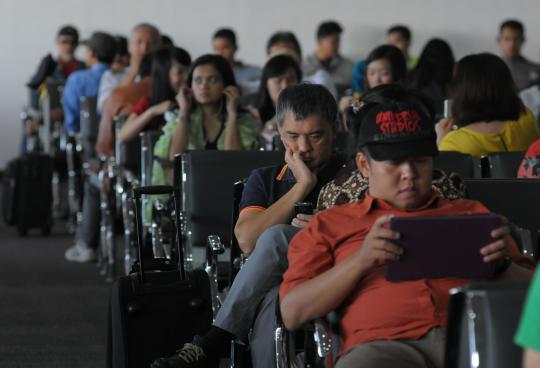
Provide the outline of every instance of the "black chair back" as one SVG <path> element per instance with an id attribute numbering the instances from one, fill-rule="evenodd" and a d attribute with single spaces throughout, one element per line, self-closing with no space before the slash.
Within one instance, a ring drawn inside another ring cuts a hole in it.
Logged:
<path id="1" fill-rule="evenodd" d="M 522 349 L 513 343 L 513 338 L 517 329 L 528 287 L 528 282 L 494 282 L 474 283 L 462 289 L 451 291 L 446 344 L 445 368 L 486 367 L 492 368 L 521 367 Z"/>
<path id="2" fill-rule="evenodd" d="M 85 162 L 92 158 L 96 157 L 95 145 L 97 140 L 100 118 L 97 112 L 97 96 L 92 96 L 90 97 L 81 97 L 80 102 L 80 132 L 83 149 L 83 156 Z"/>
<path id="3" fill-rule="evenodd" d="M 151 185 L 152 170 L 153 162 L 153 155 L 154 147 L 161 134 L 161 130 L 150 130 L 139 133 L 140 153 L 140 168 L 141 186 L 147 186 Z"/>
<path id="4" fill-rule="evenodd" d="M 483 177 L 490 178 L 516 178 L 519 167 L 524 157 L 525 152 L 517 151 L 519 152 L 505 152 L 491 153 L 486 156 L 482 157 Z"/>
<path id="5" fill-rule="evenodd" d="M 182 208 L 186 217 L 187 245 L 193 247 L 202 247 L 206 246 L 207 235 L 218 235 L 224 244 L 229 245 L 231 241 L 230 231 L 232 222 L 231 215 L 231 209 L 233 205 L 233 184 L 239 180 L 249 176 L 252 170 L 262 167 L 276 165 L 284 162 L 284 152 L 260 151 L 194 151 L 182 155 L 182 182 L 183 199 Z"/>
<path id="6" fill-rule="evenodd" d="M 242 253 L 238 243 L 238 241 L 234 233 L 234 229 L 240 213 L 240 209 L 239 208 L 243 192 L 247 179 L 243 179 L 238 181 L 233 184 L 233 197 L 232 216 L 230 235 L 231 239 L 230 246 L 229 278 L 229 285 L 232 285 L 234 279 L 239 271 L 241 264 L 241 259 Z"/>
<path id="7" fill-rule="evenodd" d="M 538 257 L 538 233 L 540 229 L 540 216 L 538 216 L 538 203 L 540 203 L 540 181 L 528 179 L 466 179 L 465 183 L 469 197 L 479 201 L 485 205 L 489 210 L 507 217 L 510 222 L 522 228 L 530 230 L 532 234 L 532 243 L 533 249 L 528 251 L 532 251 L 535 257 Z"/>
<path id="8" fill-rule="evenodd" d="M 63 92 L 65 81 L 55 80 L 57 79 L 48 78 L 46 82 L 47 96 L 50 110 L 63 106 L 62 100 Z"/>
<path id="9" fill-rule="evenodd" d="M 463 178 L 481 178 L 481 172 L 480 159 L 475 157 L 457 152 L 445 151 L 441 151 L 434 159 L 433 167 L 444 171 L 448 173 L 454 172 Z"/>
<path id="10" fill-rule="evenodd" d="M 141 165 L 140 158 L 141 145 L 140 138 L 136 137 L 125 143 L 120 143 L 118 140 L 119 132 L 125 124 L 129 116 L 126 115 L 115 116 L 115 133 L 116 137 L 115 142 L 115 149 L 116 161 L 119 166 L 131 172 L 138 177 L 140 174 L 140 169 Z"/>

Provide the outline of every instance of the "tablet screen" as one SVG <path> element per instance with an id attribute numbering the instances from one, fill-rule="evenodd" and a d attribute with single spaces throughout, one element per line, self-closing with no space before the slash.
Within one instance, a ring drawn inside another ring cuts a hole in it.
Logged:
<path id="1" fill-rule="evenodd" d="M 390 281 L 402 281 L 456 277 L 460 278 L 481 279 L 493 277 L 494 268 L 493 264 L 484 262 L 480 253 L 481 248 L 495 241 L 491 236 L 491 231 L 501 226 L 501 220 L 499 216 L 492 214 L 481 214 L 478 215 L 442 216 L 426 217 L 395 217 L 391 219 L 390 228 L 400 233 L 400 240 L 393 241 L 404 249 L 404 253 L 398 261 L 386 261 L 385 266 L 385 278 Z"/>

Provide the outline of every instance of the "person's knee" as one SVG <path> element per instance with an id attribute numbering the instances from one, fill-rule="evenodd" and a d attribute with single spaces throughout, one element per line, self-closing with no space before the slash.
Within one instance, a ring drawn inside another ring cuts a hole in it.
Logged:
<path id="1" fill-rule="evenodd" d="M 288 247 L 288 243 L 292 238 L 299 230 L 299 229 L 293 226 L 285 224 L 279 224 L 270 227 L 262 233 L 257 241 L 255 249 L 259 252 L 273 252 L 286 253 Z"/>

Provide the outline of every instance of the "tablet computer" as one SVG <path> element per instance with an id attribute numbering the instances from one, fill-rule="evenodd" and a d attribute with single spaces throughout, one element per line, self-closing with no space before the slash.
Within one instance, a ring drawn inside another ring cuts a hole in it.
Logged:
<path id="1" fill-rule="evenodd" d="M 386 261 L 385 266 L 385 278 L 390 281 L 404 281 L 456 277 L 460 278 L 483 279 L 492 277 L 494 272 L 494 264 L 484 262 L 480 253 L 481 248 L 495 241 L 491 236 L 491 231 L 501 226 L 501 218 L 494 214 L 488 214 L 449 216 L 419 217 L 395 217 L 391 219 L 390 224 L 391 229 L 400 233 L 400 239 L 392 241 L 403 248 L 404 252 L 398 261 Z"/>

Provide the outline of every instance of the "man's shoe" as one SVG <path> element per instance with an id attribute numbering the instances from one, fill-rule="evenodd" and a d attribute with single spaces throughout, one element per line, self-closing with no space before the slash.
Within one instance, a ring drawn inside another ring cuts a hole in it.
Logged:
<path id="1" fill-rule="evenodd" d="M 74 262 L 85 263 L 95 262 L 97 259 L 96 251 L 93 249 L 80 246 L 77 244 L 66 250 L 65 255 L 66 260 Z"/>
<path id="2" fill-rule="evenodd" d="M 202 368 L 207 367 L 208 360 L 204 351 L 201 347 L 191 343 L 187 343 L 171 357 L 163 358 L 159 358 L 152 363 L 150 367 L 153 368 Z"/>

